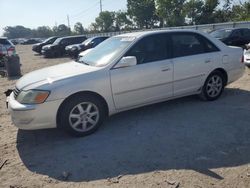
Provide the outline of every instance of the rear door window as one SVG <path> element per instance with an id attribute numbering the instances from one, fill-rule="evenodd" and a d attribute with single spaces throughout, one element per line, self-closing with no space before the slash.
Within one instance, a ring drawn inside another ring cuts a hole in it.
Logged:
<path id="1" fill-rule="evenodd" d="M 195 55 L 212 52 L 219 51 L 219 49 L 211 42 L 207 39 L 200 35 L 191 33 L 177 33 L 175 34 L 171 34 L 171 38 L 173 46 L 173 56 L 174 58 L 179 57 Z"/>

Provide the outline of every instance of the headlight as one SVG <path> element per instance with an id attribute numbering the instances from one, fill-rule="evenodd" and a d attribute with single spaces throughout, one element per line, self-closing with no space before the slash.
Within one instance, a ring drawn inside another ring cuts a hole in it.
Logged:
<path id="1" fill-rule="evenodd" d="M 22 104 L 40 104 L 44 102 L 45 102 L 45 101 L 48 97 L 50 93 L 49 91 L 35 90 L 30 90 L 26 91 L 21 91 L 19 95 L 17 96 L 16 100 Z"/>

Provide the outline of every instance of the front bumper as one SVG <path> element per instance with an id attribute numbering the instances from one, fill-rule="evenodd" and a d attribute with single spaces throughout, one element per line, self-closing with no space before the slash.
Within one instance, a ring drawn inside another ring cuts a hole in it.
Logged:
<path id="1" fill-rule="evenodd" d="M 52 128 L 56 128 L 56 118 L 59 107 L 63 100 L 49 101 L 41 104 L 31 105 L 20 104 L 19 102 L 15 100 L 13 92 L 12 92 L 9 97 L 7 97 L 8 110 L 9 110 L 13 124 L 20 129 L 29 130 L 43 129 Z"/>

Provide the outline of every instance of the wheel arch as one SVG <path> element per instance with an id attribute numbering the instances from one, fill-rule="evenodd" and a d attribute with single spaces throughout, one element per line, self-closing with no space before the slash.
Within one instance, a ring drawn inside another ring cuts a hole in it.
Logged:
<path id="1" fill-rule="evenodd" d="M 228 75 L 225 69 L 223 68 L 217 68 L 213 70 L 208 76 L 209 77 L 212 73 L 216 72 L 220 72 L 223 76 L 224 80 L 224 85 L 226 86 L 228 82 Z"/>
<path id="2" fill-rule="evenodd" d="M 59 124 L 60 126 L 59 119 L 59 115 L 62 109 L 67 102 L 68 101 L 73 98 L 79 96 L 93 96 L 100 99 L 103 102 L 105 110 L 105 115 L 108 116 L 109 114 L 109 109 L 108 104 L 104 97 L 97 93 L 92 91 L 81 91 L 77 92 L 73 94 L 72 94 L 63 100 L 63 101 L 60 105 L 58 109 L 56 117 L 56 120 L 57 128 Z"/>

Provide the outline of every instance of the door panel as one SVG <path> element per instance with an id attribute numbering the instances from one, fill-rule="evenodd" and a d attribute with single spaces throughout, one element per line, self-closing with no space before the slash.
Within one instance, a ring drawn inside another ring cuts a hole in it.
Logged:
<path id="1" fill-rule="evenodd" d="M 176 58 L 173 60 L 174 64 L 174 95 L 176 96 L 198 91 L 201 87 L 205 80 L 207 75 L 214 63 L 214 59 L 213 56 L 202 54 L 198 55 L 196 55 L 185 57 Z"/>
<path id="2" fill-rule="evenodd" d="M 219 49 L 210 41 L 204 37 L 198 34 L 179 32 L 171 35 L 171 39 L 173 44 L 173 54 L 174 60 L 173 58 L 174 70 L 174 96 L 184 95 L 193 93 L 199 91 L 203 84 L 208 74 L 213 68 L 216 61 L 219 61 L 214 57 L 218 57 Z"/>
<path id="3" fill-rule="evenodd" d="M 164 60 L 160 61 L 133 66 L 110 70 L 111 83 L 112 87 L 114 101 L 117 109 L 125 108 L 138 105 L 173 96 L 173 65 L 171 60 Z"/>

